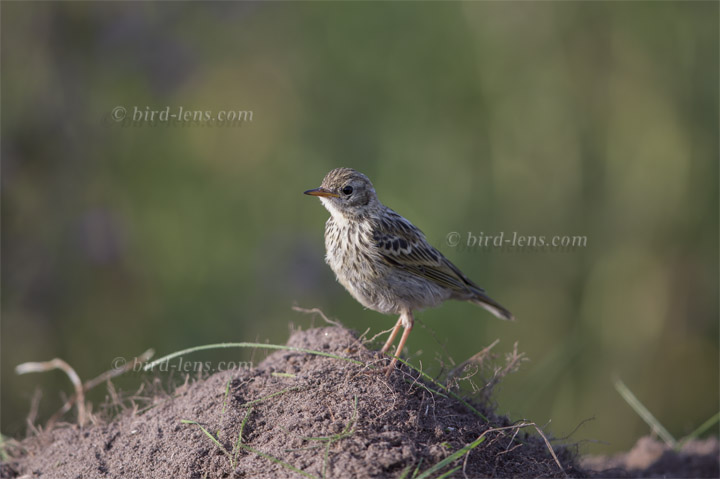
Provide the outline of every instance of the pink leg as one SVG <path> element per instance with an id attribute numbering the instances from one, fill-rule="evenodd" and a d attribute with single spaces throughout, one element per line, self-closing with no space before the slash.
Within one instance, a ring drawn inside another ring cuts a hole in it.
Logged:
<path id="1" fill-rule="evenodd" d="M 402 324 L 403 314 L 398 319 L 398 320 L 385 344 L 381 350 L 381 353 L 386 353 L 394 341 L 397 335 Z"/>
<path id="2" fill-rule="evenodd" d="M 392 360 L 386 372 L 386 376 L 389 376 L 394 369 L 397 359 L 401 353 L 412 329 L 414 323 L 414 319 L 411 310 L 402 314 L 395 329 L 397 330 L 399 325 L 402 324 L 404 330 L 399 343 L 396 351 L 395 356 Z"/>

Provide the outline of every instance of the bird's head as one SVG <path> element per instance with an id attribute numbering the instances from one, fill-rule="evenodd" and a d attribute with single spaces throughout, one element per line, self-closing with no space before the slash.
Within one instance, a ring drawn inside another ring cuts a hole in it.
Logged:
<path id="1" fill-rule="evenodd" d="M 304 194 L 319 197 L 324 205 L 332 215 L 339 214 L 345 217 L 357 217 L 366 216 L 381 207 L 372 184 L 364 174 L 349 168 L 338 168 L 329 172 L 323 180 L 321 186 L 304 192 Z"/>

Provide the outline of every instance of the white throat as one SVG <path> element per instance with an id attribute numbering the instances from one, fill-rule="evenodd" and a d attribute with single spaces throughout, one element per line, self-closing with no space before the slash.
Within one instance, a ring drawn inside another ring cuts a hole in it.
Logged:
<path id="1" fill-rule="evenodd" d="M 342 212 L 337 207 L 331 199 L 323 197 L 319 197 L 323 205 L 329 212 L 335 221 L 341 224 L 347 222 L 348 220 Z"/>

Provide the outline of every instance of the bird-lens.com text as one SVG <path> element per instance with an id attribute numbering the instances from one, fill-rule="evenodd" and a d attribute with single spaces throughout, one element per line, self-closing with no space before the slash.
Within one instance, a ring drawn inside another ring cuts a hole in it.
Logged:
<path id="1" fill-rule="evenodd" d="M 189 126 L 226 127 L 239 126 L 243 123 L 253 123 L 253 110 L 225 110 L 213 111 L 207 110 L 187 109 L 181 106 L 175 107 L 166 106 L 162 108 L 152 108 L 148 106 L 134 106 L 127 108 L 123 106 L 115 106 L 105 120 L 106 125 L 118 124 L 123 127 L 132 126 Z"/>
<path id="2" fill-rule="evenodd" d="M 231 370 L 248 369 L 253 368 L 253 362 L 245 361 L 195 361 L 187 360 L 182 357 L 166 360 L 154 365 L 149 369 L 146 367 L 148 363 L 131 359 L 132 363 L 132 371 L 136 373 L 150 371 L 169 372 L 192 373 L 197 372 L 208 373 L 212 373 Z M 123 357 L 117 357 L 112 362 L 112 368 L 117 369 L 126 367 L 127 360 Z"/>
<path id="3" fill-rule="evenodd" d="M 504 232 L 493 234 L 467 232 L 463 233 L 453 231 L 446 235 L 445 242 L 450 247 L 463 250 L 468 249 L 495 249 L 529 251 L 569 251 L 587 247 L 587 236 L 581 235 L 524 235 L 517 232 L 508 233 Z"/>

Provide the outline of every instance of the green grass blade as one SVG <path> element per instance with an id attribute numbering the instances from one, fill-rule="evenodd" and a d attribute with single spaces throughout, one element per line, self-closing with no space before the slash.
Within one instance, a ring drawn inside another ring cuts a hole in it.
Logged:
<path id="1" fill-rule="evenodd" d="M 245 416 L 241 424 L 239 433 L 237 441 L 234 447 L 233 462 L 233 467 L 237 462 L 237 458 L 242 445 L 243 435 L 244 430 L 250 415 L 253 411 L 253 409 L 251 406 L 246 412 Z"/>
<path id="2" fill-rule="evenodd" d="M 242 436 L 249 417 L 253 410 L 253 408 L 249 408 L 241 424 L 237 442 L 236 444 L 236 448 L 245 450 L 278 464 L 287 469 L 309 478 L 314 479 L 320 479 L 285 462 L 271 455 L 262 452 L 242 443 Z M 214 437 L 213 437 L 200 425 L 196 421 L 182 420 L 182 423 L 197 424 L 223 451 L 230 456 L 234 468 L 235 461 L 233 459 Z M 235 458 L 238 456 L 236 451 Z"/>
<path id="3" fill-rule="evenodd" d="M 614 381 L 615 388 L 620 395 L 641 418 L 664 440 L 666 444 L 673 448 L 677 448 L 677 441 L 640 401 L 618 377 Z"/>
<path id="4" fill-rule="evenodd" d="M 412 469 L 412 465 L 411 465 L 409 466 L 408 466 L 402 471 L 400 476 L 398 476 L 398 479 L 405 479 L 409 476 L 408 475 Z"/>
<path id="5" fill-rule="evenodd" d="M 437 477 L 436 479 L 444 479 L 447 477 L 448 477 L 458 470 L 461 469 L 461 466 L 458 466 Z"/>
<path id="6" fill-rule="evenodd" d="M 4 462 L 8 462 L 11 458 L 10 454 L 8 452 L 7 448 L 8 442 L 8 438 L 2 434 L 0 434 L 0 460 Z"/>
<path id="7" fill-rule="evenodd" d="M 232 462 L 232 456 L 216 438 L 207 430 L 199 423 L 197 421 L 182 419 L 180 423 L 197 425 L 202 431 L 222 452 L 228 456 Z"/>
<path id="8" fill-rule="evenodd" d="M 253 411 L 252 407 L 247 410 L 247 411 L 245 416 L 241 424 L 239 435 L 239 442 L 242 443 L 242 435 L 247 422 L 250 415 Z"/>
<path id="9" fill-rule="evenodd" d="M 412 478 L 415 479 L 420 472 L 420 468 L 421 468 L 423 462 L 423 458 L 421 458 L 418 463 L 412 474 Z"/>
<path id="10" fill-rule="evenodd" d="M 221 413 L 221 417 L 225 413 L 227 405 L 227 401 L 229 396 L 230 388 L 231 378 L 229 378 L 226 384 L 226 386 L 224 398 Z"/>
<path id="11" fill-rule="evenodd" d="M 431 475 L 455 461 L 471 450 L 478 446 L 486 440 L 485 435 L 483 434 L 473 442 L 462 448 L 436 464 L 428 469 L 415 479 L 425 479 L 430 477 Z"/>
<path id="12" fill-rule="evenodd" d="M 680 440 L 680 446 L 691 440 L 696 439 L 720 421 L 720 411 L 706 421 L 700 426 L 695 430 L 685 437 Z"/>

